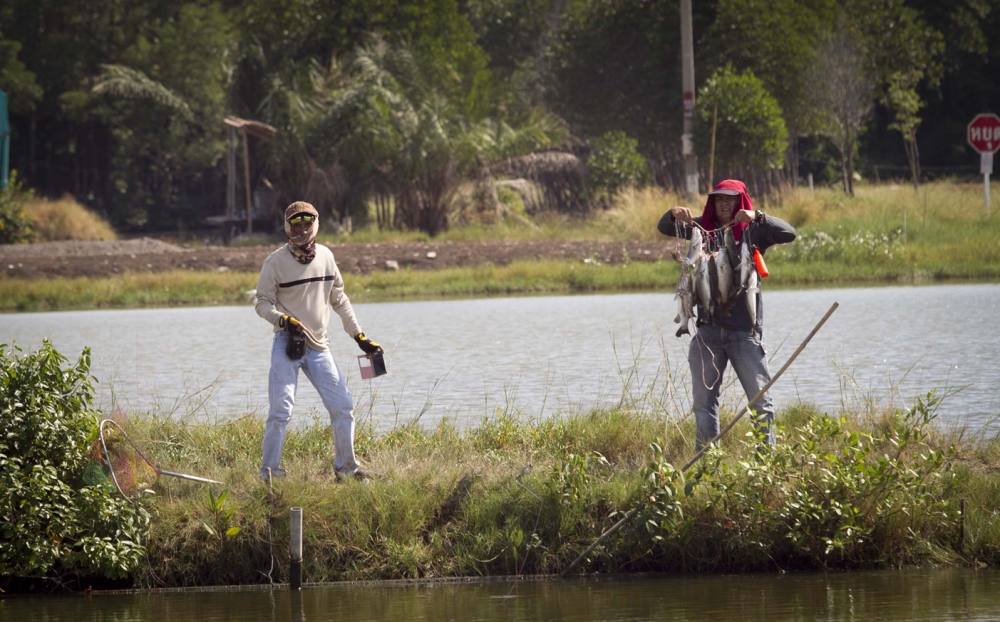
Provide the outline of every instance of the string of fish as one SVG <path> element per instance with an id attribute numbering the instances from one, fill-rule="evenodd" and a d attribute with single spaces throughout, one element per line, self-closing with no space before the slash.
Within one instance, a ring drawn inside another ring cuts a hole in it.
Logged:
<path id="1" fill-rule="evenodd" d="M 690 323 L 694 318 L 696 308 L 701 322 L 720 317 L 728 317 L 732 312 L 732 305 L 745 293 L 745 302 L 752 325 L 756 324 L 757 296 L 759 289 L 759 276 L 754 265 L 752 253 L 752 243 L 747 237 L 737 246 L 730 224 L 709 231 L 695 221 L 689 224 L 674 222 L 676 238 L 690 238 L 687 253 L 679 258 L 681 270 L 675 297 L 679 311 L 674 321 L 680 325 L 675 336 L 691 334 Z M 716 378 L 712 383 L 708 382 L 702 366 L 702 382 L 710 391 L 721 378 L 721 372 L 716 365 L 714 352 L 696 333 L 695 338 L 700 347 L 710 355 Z"/>

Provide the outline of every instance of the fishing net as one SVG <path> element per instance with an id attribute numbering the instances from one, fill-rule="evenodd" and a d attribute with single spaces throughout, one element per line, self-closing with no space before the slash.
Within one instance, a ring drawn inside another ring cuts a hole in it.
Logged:
<path id="1" fill-rule="evenodd" d="M 122 495 L 128 498 L 135 498 L 151 488 L 159 476 L 159 471 L 128 436 L 120 424 L 110 418 L 100 422 L 99 435 L 99 450 L 109 478 Z"/>

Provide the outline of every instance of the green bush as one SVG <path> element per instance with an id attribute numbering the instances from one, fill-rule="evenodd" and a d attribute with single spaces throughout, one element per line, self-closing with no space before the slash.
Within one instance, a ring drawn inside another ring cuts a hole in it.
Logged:
<path id="1" fill-rule="evenodd" d="M 853 428 L 845 417 L 814 416 L 795 426 L 778 426 L 784 437 L 773 449 L 757 451 L 762 439 L 751 436 L 738 456 L 716 446 L 686 479 L 663 458 L 662 450 L 654 446 L 656 457 L 645 472 L 644 506 L 638 523 L 652 539 L 649 551 L 659 562 L 658 568 L 685 570 L 757 570 L 774 566 L 789 568 L 846 568 L 885 565 L 900 566 L 954 558 L 960 517 L 953 497 L 955 449 L 940 445 L 932 439 L 931 423 L 940 398 L 930 393 L 908 410 L 892 414 L 869 432 Z"/>
<path id="2" fill-rule="evenodd" d="M 6 188 L 0 189 L 0 244 L 8 244 L 31 241 L 32 237 L 31 221 L 25 213 L 25 204 L 30 195 L 22 189 L 15 175 L 11 175 L 10 182 Z"/>
<path id="3" fill-rule="evenodd" d="M 0 344 L 0 585 L 8 579 L 52 577 L 62 579 L 77 576 L 117 579 L 129 576 L 144 557 L 144 544 L 150 520 L 147 510 L 123 498 L 106 480 L 91 455 L 98 435 L 98 413 L 89 406 L 93 397 L 89 349 L 84 350 L 75 366 L 65 366 L 67 360 L 46 340 L 37 351 L 25 354 L 19 349 Z"/>
<path id="4" fill-rule="evenodd" d="M 714 73 L 699 91 L 695 132 L 695 146 L 700 158 L 707 163 L 712 157 L 712 127 L 715 126 L 714 161 L 716 177 L 732 175 L 734 171 L 776 169 L 783 166 L 788 133 L 780 106 L 752 71 L 738 72 L 731 66 L 725 66 Z"/>
<path id="5" fill-rule="evenodd" d="M 650 178 L 649 169 L 645 159 L 638 151 L 638 141 L 618 130 L 602 134 L 594 143 L 593 150 L 587 161 L 590 188 L 593 195 L 603 206 L 609 206 L 612 198 L 619 191 L 630 186 L 637 186 L 648 182 Z"/>

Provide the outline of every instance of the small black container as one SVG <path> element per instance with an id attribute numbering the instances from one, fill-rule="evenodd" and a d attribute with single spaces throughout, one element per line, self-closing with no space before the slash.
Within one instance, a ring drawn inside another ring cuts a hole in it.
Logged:
<path id="1" fill-rule="evenodd" d="M 371 379 L 386 374 L 387 370 L 383 352 L 378 351 L 373 353 L 358 356 L 358 363 L 362 379 Z"/>

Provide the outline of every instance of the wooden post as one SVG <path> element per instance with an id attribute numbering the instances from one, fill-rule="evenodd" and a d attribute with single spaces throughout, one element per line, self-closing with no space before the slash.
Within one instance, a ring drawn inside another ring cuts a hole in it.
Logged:
<path id="1" fill-rule="evenodd" d="M 680 0 L 681 55 L 683 120 L 682 129 L 682 153 L 684 165 L 684 183 L 683 187 L 688 198 L 694 197 L 699 191 L 697 157 L 694 151 L 692 134 L 694 127 L 695 88 L 692 16 L 692 0 Z"/>
<path id="2" fill-rule="evenodd" d="M 231 127 L 227 127 L 226 179 L 226 218 L 233 219 L 235 215 L 236 174 L 236 151 L 238 139 L 235 128 Z"/>
<path id="3" fill-rule="evenodd" d="M 713 108 L 712 123 L 710 136 L 709 157 L 707 188 L 710 192 L 714 182 L 714 166 L 716 141 L 717 123 L 717 111 L 718 105 L 716 104 Z"/>
<path id="4" fill-rule="evenodd" d="M 250 168 L 248 144 L 248 136 L 246 130 L 241 130 L 243 141 L 243 155 L 244 173 L 245 199 L 247 214 L 247 234 L 252 233 L 252 220 L 253 216 L 252 209 L 250 178 Z"/>
<path id="5" fill-rule="evenodd" d="M 290 588 L 293 590 L 301 590 L 302 574 L 301 570 L 303 555 L 303 515 L 301 507 L 291 507 L 290 542 Z"/>

